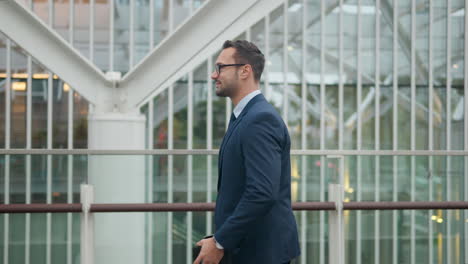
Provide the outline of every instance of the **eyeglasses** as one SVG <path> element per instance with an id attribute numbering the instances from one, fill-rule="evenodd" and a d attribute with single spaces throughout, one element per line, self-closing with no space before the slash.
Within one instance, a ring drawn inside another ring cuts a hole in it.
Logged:
<path id="1" fill-rule="evenodd" d="M 219 75 L 221 71 L 221 70 L 223 67 L 232 66 L 243 66 L 247 64 L 217 64 L 216 63 L 215 68 L 217 75 Z"/>

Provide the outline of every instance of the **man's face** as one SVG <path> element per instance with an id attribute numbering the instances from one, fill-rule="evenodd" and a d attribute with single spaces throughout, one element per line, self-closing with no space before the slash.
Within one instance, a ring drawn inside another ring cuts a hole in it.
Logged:
<path id="1" fill-rule="evenodd" d="M 238 89 L 238 74 L 237 76 L 238 67 L 234 66 L 228 66 L 226 67 L 222 67 L 218 74 L 215 69 L 210 77 L 215 81 L 216 88 L 215 91 L 217 96 L 224 97 L 229 97 L 233 95 Z M 235 53 L 235 48 L 228 48 L 223 50 L 222 50 L 215 63 L 217 65 L 235 64 L 236 63 L 233 57 Z"/>

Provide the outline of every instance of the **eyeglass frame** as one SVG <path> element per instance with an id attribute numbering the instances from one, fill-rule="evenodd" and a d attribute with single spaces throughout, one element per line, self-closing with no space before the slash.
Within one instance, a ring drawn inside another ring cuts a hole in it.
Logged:
<path id="1" fill-rule="evenodd" d="M 215 66 L 215 70 L 218 76 L 219 75 L 220 75 L 221 70 L 223 67 L 232 66 L 243 66 L 248 64 L 216 64 Z"/>

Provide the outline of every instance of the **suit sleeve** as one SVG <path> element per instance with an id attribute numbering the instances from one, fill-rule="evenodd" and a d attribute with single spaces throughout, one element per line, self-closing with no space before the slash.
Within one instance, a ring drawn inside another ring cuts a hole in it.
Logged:
<path id="1" fill-rule="evenodd" d="M 281 158 L 282 144 L 281 140 L 284 136 L 283 123 L 279 120 L 271 113 L 260 113 L 243 130 L 241 137 L 241 146 L 246 177 L 246 184 L 240 200 L 232 215 L 226 221 L 217 231 L 214 235 L 216 239 L 225 249 L 229 250 L 237 248 L 242 240 L 251 230 L 254 223 L 268 213 L 278 198 L 281 172 Z"/>

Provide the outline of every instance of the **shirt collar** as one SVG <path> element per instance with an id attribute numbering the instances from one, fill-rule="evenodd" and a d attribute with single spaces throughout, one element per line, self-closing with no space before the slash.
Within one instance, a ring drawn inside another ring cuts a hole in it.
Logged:
<path id="1" fill-rule="evenodd" d="M 234 114 L 237 119 L 241 113 L 250 100 L 254 98 L 256 95 L 261 94 L 261 91 L 259 90 L 255 90 L 244 97 L 236 106 L 233 111 Z"/>

